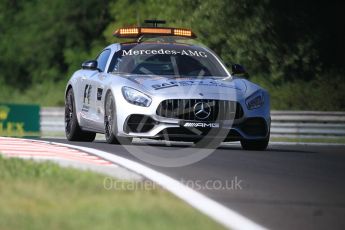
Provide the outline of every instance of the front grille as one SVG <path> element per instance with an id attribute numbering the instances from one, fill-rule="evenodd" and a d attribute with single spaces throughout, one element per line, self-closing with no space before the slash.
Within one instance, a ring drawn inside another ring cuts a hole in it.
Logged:
<path id="1" fill-rule="evenodd" d="M 219 100 L 199 99 L 169 99 L 161 102 L 156 111 L 157 115 L 168 118 L 180 119 L 184 120 L 195 121 L 201 121 L 214 122 L 218 120 L 223 120 L 238 119 L 243 116 L 243 110 L 240 104 L 236 102 L 232 101 Z M 210 109 L 210 115 L 207 117 L 201 118 L 196 115 L 194 109 L 197 103 L 201 103 L 200 102 L 208 104 Z"/>

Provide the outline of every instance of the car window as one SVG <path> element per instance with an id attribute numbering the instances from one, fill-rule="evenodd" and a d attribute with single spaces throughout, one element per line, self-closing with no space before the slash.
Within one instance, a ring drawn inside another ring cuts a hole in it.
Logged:
<path id="1" fill-rule="evenodd" d="M 103 73 L 105 70 L 105 68 L 110 54 L 110 50 L 108 49 L 101 52 L 97 58 L 98 66 L 98 67 Z"/>
<path id="2" fill-rule="evenodd" d="M 173 75 L 193 77 L 214 76 L 228 76 L 228 75 L 217 59 L 208 51 L 202 48 L 188 47 L 184 46 L 168 45 L 157 46 L 143 45 L 145 46 L 133 47 L 122 47 L 122 49 L 116 52 L 112 59 L 109 70 L 109 72 L 146 75 Z"/>

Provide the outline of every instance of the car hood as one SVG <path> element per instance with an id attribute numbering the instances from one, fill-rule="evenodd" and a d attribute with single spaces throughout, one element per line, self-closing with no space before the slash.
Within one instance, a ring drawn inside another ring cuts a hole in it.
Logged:
<path id="1" fill-rule="evenodd" d="M 205 95 L 216 94 L 223 94 L 227 95 L 230 94 L 238 97 L 245 94 L 246 88 L 247 88 L 245 82 L 240 79 L 233 79 L 230 77 L 205 77 L 201 79 L 196 77 L 180 77 L 170 76 L 144 75 L 128 75 L 122 77 L 130 81 L 139 85 L 139 88 L 143 88 L 146 91 L 151 94 L 157 94 L 182 95 L 186 95 L 201 94 Z"/>

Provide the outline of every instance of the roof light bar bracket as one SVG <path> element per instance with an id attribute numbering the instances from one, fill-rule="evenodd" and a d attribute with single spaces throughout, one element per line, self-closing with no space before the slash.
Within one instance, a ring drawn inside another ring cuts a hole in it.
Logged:
<path id="1" fill-rule="evenodd" d="M 158 24 L 165 24 L 166 22 L 165 20 L 161 20 L 151 19 L 149 20 L 144 20 L 144 23 L 148 24 L 152 24 L 153 27 L 156 28 L 158 27 Z"/>

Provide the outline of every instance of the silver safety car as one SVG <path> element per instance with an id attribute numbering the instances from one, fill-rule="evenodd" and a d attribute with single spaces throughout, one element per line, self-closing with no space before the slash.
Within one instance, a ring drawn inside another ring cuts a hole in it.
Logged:
<path id="1" fill-rule="evenodd" d="M 96 133 L 105 134 L 106 142 L 116 144 L 122 143 L 129 144 L 133 138 L 146 138 L 171 141 L 186 141 L 195 142 L 197 146 L 206 147 L 211 143 L 219 143 L 225 141 L 240 141 L 243 148 L 247 150 L 263 150 L 267 148 L 270 135 L 270 104 L 269 93 L 264 89 L 246 79 L 246 71 L 242 66 L 235 64 L 228 70 L 217 55 L 207 48 L 189 41 L 197 37 L 191 30 L 178 28 L 160 27 L 155 22 L 154 26 L 121 28 L 114 33 L 117 38 L 125 38 L 127 42 L 112 44 L 103 49 L 95 59 L 84 62 L 80 70 L 76 71 L 67 83 L 65 95 L 65 131 L 67 139 L 71 141 L 94 141 Z"/>

